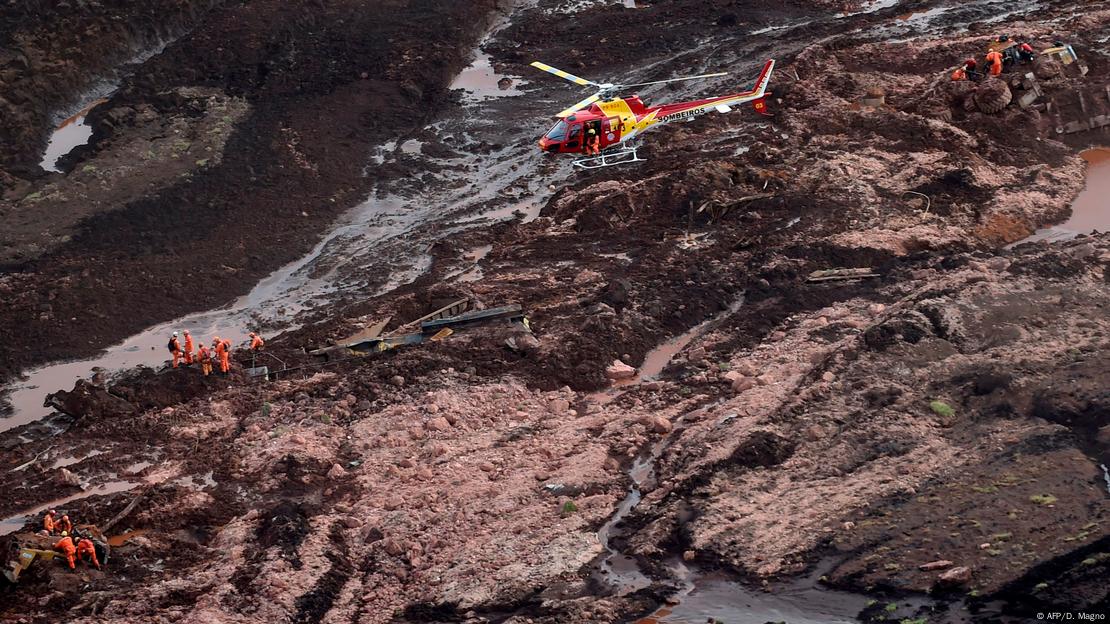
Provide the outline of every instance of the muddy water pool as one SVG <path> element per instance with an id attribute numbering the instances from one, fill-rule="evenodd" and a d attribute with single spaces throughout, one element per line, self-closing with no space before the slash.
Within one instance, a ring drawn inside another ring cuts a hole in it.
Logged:
<path id="1" fill-rule="evenodd" d="M 1089 234 L 1096 230 L 1101 232 L 1110 231 L 1110 148 L 1097 148 L 1083 151 L 1081 155 L 1087 163 L 1086 186 L 1072 205 L 1072 214 L 1065 222 L 1039 230 L 1034 234 L 1021 242 L 1069 240 L 1080 234 Z"/>

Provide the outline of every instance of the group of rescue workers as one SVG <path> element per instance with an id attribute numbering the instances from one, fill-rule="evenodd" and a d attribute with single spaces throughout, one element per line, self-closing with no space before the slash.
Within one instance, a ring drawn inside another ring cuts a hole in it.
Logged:
<path id="1" fill-rule="evenodd" d="M 70 569 L 75 569 L 77 560 L 93 565 L 99 570 L 101 566 L 97 556 L 94 543 L 87 537 L 82 536 L 74 527 L 66 513 L 57 518 L 57 512 L 51 508 L 44 516 L 41 534 L 49 536 L 59 535 L 60 539 L 53 545 L 53 549 L 65 556 Z"/>
<path id="2" fill-rule="evenodd" d="M 71 569 L 75 569 L 77 561 L 87 562 L 97 568 L 101 569 L 92 540 L 80 534 L 74 527 L 68 515 L 64 514 L 58 517 L 57 512 L 51 508 L 44 516 L 41 534 L 48 536 L 58 535 L 60 539 L 53 545 L 53 549 L 65 557 Z M 179 339 L 177 331 L 173 332 L 168 345 L 173 357 L 172 366 L 199 364 L 204 375 L 211 375 L 215 361 L 224 375 L 230 371 L 231 341 L 218 336 L 214 337 L 211 350 L 202 343 L 194 354 L 194 342 L 189 330 L 183 330 L 183 341 Z M 256 354 L 264 345 L 264 341 L 256 332 L 250 332 L 250 350 Z"/>
<path id="3" fill-rule="evenodd" d="M 172 367 L 177 368 L 181 365 L 191 365 L 195 363 L 199 365 L 204 376 L 209 376 L 213 372 L 214 363 L 218 364 L 220 372 L 226 375 L 230 370 L 230 353 L 232 346 L 230 340 L 217 336 L 213 338 L 211 349 L 202 342 L 194 355 L 194 341 L 189 331 L 184 329 L 183 334 L 184 341 L 180 340 L 175 330 L 166 346 L 172 355 Z M 249 349 L 256 354 L 264 345 L 263 339 L 254 332 L 249 332 L 250 342 Z"/>
<path id="4" fill-rule="evenodd" d="M 1036 53 L 1033 47 L 1027 42 L 1012 41 L 1008 36 L 1002 35 L 992 42 L 984 59 L 983 70 L 979 70 L 979 62 L 974 58 L 969 58 L 951 74 L 952 81 L 972 80 L 977 81 L 983 78 L 987 73 L 991 76 L 1000 76 L 1005 66 L 1030 63 L 1036 58 Z"/>

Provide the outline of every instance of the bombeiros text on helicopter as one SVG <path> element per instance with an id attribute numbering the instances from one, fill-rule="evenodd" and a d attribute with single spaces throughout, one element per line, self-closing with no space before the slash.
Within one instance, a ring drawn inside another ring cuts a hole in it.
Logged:
<path id="1" fill-rule="evenodd" d="M 572 163 L 580 168 L 590 169 L 643 161 L 637 154 L 639 136 L 647 130 L 670 122 L 687 120 L 712 111 L 727 113 L 736 105 L 752 102 L 754 110 L 765 115 L 769 114 L 764 99 L 775 63 L 774 59 L 766 61 L 752 90 L 705 99 L 647 107 L 637 94 L 622 98 L 618 93 L 631 88 L 684 81 L 708 79 L 728 75 L 724 72 L 630 84 L 596 83 L 539 62 L 532 62 L 532 66 L 582 86 L 596 86 L 597 92 L 556 115 L 561 120 L 538 142 L 542 152 L 582 155 Z"/>

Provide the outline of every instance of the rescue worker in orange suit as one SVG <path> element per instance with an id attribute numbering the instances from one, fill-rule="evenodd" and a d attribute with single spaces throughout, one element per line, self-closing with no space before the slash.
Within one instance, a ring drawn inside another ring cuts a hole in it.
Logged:
<path id="1" fill-rule="evenodd" d="M 67 558 L 70 569 L 75 569 L 75 564 L 76 546 L 66 532 L 63 532 L 60 540 L 54 544 L 53 549 L 60 552 Z"/>
<path id="2" fill-rule="evenodd" d="M 191 365 L 193 362 L 193 353 L 194 345 L 192 337 L 188 330 L 184 330 L 184 361 L 186 365 Z"/>
<path id="3" fill-rule="evenodd" d="M 173 357 L 172 367 L 177 369 L 182 353 L 181 345 L 177 333 L 175 330 L 172 335 L 169 345 L 168 345 Z"/>
<path id="4" fill-rule="evenodd" d="M 198 351 L 197 359 L 199 362 L 204 376 L 210 375 L 212 371 L 211 355 L 206 345 L 202 344 Z"/>
<path id="5" fill-rule="evenodd" d="M 966 70 L 964 66 L 961 66 L 954 71 L 951 75 L 951 80 L 955 82 L 966 80 L 968 78 Z"/>
<path id="6" fill-rule="evenodd" d="M 600 151 L 600 137 L 594 129 L 590 128 L 587 133 L 586 146 L 586 155 L 599 155 Z"/>
<path id="7" fill-rule="evenodd" d="M 256 355 L 264 345 L 264 342 L 262 338 L 254 332 L 250 332 L 249 335 L 251 339 L 250 345 L 251 357 L 251 367 L 254 368 Z"/>
<path id="8" fill-rule="evenodd" d="M 76 546 L 76 555 L 77 559 L 84 562 L 87 558 L 98 570 L 101 569 L 101 565 L 96 555 L 95 546 L 91 540 L 87 539 L 78 539 Z"/>
<path id="9" fill-rule="evenodd" d="M 55 519 L 56 511 L 54 510 L 48 510 L 44 516 L 43 521 L 43 531 L 48 535 L 54 534 L 56 527 Z"/>
<path id="10" fill-rule="evenodd" d="M 230 341 L 220 339 L 220 337 L 216 336 L 213 342 L 213 346 L 216 356 L 219 360 L 221 373 L 227 374 L 229 370 L 229 357 Z"/>
<path id="11" fill-rule="evenodd" d="M 990 65 L 990 74 L 993 76 L 998 76 L 1002 73 L 1003 63 L 1003 58 L 1001 53 L 995 50 L 991 50 L 986 56 L 986 60 Z"/>
<path id="12" fill-rule="evenodd" d="M 55 525 L 57 530 L 69 533 L 72 533 L 73 529 L 72 523 L 67 515 L 62 515 L 59 521 Z"/>
<path id="13" fill-rule="evenodd" d="M 229 361 L 232 344 L 230 340 L 226 338 L 222 340 L 222 345 L 224 353 L 221 359 L 221 365 L 225 374 L 230 371 L 230 365 Z"/>

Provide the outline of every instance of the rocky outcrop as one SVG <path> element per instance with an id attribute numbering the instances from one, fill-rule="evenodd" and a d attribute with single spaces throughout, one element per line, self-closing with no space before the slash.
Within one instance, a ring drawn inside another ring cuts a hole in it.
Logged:
<path id="1" fill-rule="evenodd" d="M 85 417 L 101 418 L 131 415 L 137 412 L 136 407 L 127 401 L 111 394 L 102 388 L 82 379 L 77 381 L 72 391 L 60 391 L 47 395 L 43 405 L 52 408 L 58 411 L 78 418 Z"/>

